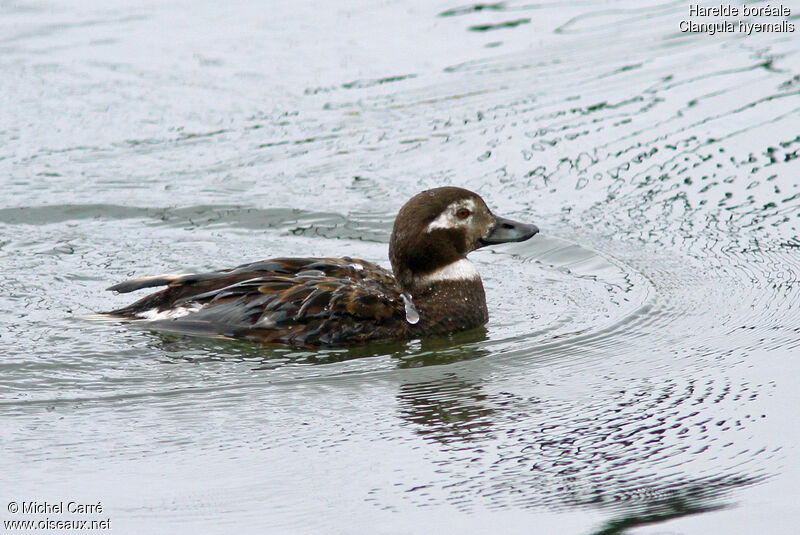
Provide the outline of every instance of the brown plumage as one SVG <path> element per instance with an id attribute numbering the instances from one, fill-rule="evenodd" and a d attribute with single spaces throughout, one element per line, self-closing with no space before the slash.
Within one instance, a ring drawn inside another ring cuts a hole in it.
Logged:
<path id="1" fill-rule="evenodd" d="M 113 311 L 110 315 L 135 318 L 146 312 L 155 310 L 152 316 L 172 310 L 177 311 L 174 318 L 165 317 L 150 321 L 154 327 L 170 331 L 201 334 L 211 332 L 225 336 L 301 346 L 338 345 L 345 341 L 356 343 L 385 338 L 406 324 L 404 304 L 391 273 L 373 263 L 345 257 L 341 259 L 329 258 L 282 258 L 242 265 L 233 269 L 206 273 L 126 281 L 108 289 L 124 293 L 158 285 L 167 285 L 166 289 L 146 297 L 126 307 Z"/>
<path id="2" fill-rule="evenodd" d="M 459 188 L 438 188 L 415 196 L 402 209 L 395 223 L 390 248 L 393 268 L 399 279 L 376 264 L 352 258 L 277 258 L 243 265 L 230 269 L 198 274 L 165 275 L 127 281 L 108 288 L 121 294 L 162 285 L 166 288 L 125 307 L 109 312 L 107 316 L 145 321 L 154 328 L 182 333 L 223 336 L 299 346 L 338 346 L 390 339 L 407 339 L 457 331 L 484 324 L 488 319 L 484 290 L 476 270 L 466 259 L 466 254 L 482 245 L 527 239 L 538 231 L 535 226 L 512 222 L 493 216 L 479 195 Z"/>

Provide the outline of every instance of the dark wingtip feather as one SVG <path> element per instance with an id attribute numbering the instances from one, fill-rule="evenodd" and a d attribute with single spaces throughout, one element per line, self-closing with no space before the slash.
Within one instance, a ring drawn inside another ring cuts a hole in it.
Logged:
<path id="1" fill-rule="evenodd" d="M 105 290 L 121 293 L 127 293 L 141 289 L 166 285 L 177 281 L 182 278 L 188 276 L 185 274 L 167 274 L 156 276 L 129 280 L 119 283 L 108 288 Z"/>

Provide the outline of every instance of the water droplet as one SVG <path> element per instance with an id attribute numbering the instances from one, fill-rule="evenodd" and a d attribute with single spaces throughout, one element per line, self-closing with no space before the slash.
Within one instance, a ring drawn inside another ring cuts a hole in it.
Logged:
<path id="1" fill-rule="evenodd" d="M 407 322 L 413 325 L 419 322 L 420 316 L 414 305 L 410 295 L 403 293 L 402 298 L 404 302 L 406 317 Z"/>

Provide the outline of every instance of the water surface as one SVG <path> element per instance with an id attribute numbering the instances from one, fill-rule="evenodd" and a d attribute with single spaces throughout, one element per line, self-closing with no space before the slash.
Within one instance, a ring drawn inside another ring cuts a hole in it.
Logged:
<path id="1" fill-rule="evenodd" d="M 621 533 L 795 533 L 798 389 L 800 233 L 800 78 L 797 34 L 684 34 L 677 27 L 689 15 L 686 4 L 594 1 L 460 5 L 444 2 L 363 2 L 340 5 L 177 2 L 156 3 L 0 2 L 0 182 L 0 319 L 0 389 L 2 500 L 101 500 L 116 532 L 453 533 Z M 128 277 L 213 269 L 274 256 L 356 256 L 385 265 L 393 215 L 413 193 L 446 183 L 478 191 L 498 214 L 537 223 L 543 233 L 530 241 L 473 253 L 486 287 L 491 318 L 486 328 L 445 338 L 346 349 L 310 351 L 168 335 L 77 317 L 130 302 L 103 289 Z"/>

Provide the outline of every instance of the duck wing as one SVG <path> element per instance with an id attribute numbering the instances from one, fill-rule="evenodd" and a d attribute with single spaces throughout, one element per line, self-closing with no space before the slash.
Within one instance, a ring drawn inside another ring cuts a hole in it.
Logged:
<path id="1" fill-rule="evenodd" d="M 319 258 L 281 258 L 252 263 L 225 270 L 195 274 L 164 275 L 127 281 L 108 288 L 121 293 L 161 286 L 167 287 L 126 307 L 107 313 L 115 317 L 150 320 L 148 324 L 160 329 L 193 334 L 217 335 L 307 346 L 355 343 L 382 338 L 398 337 L 405 329 L 405 312 L 403 299 L 392 274 L 374 263 L 345 257 L 341 259 Z"/>

